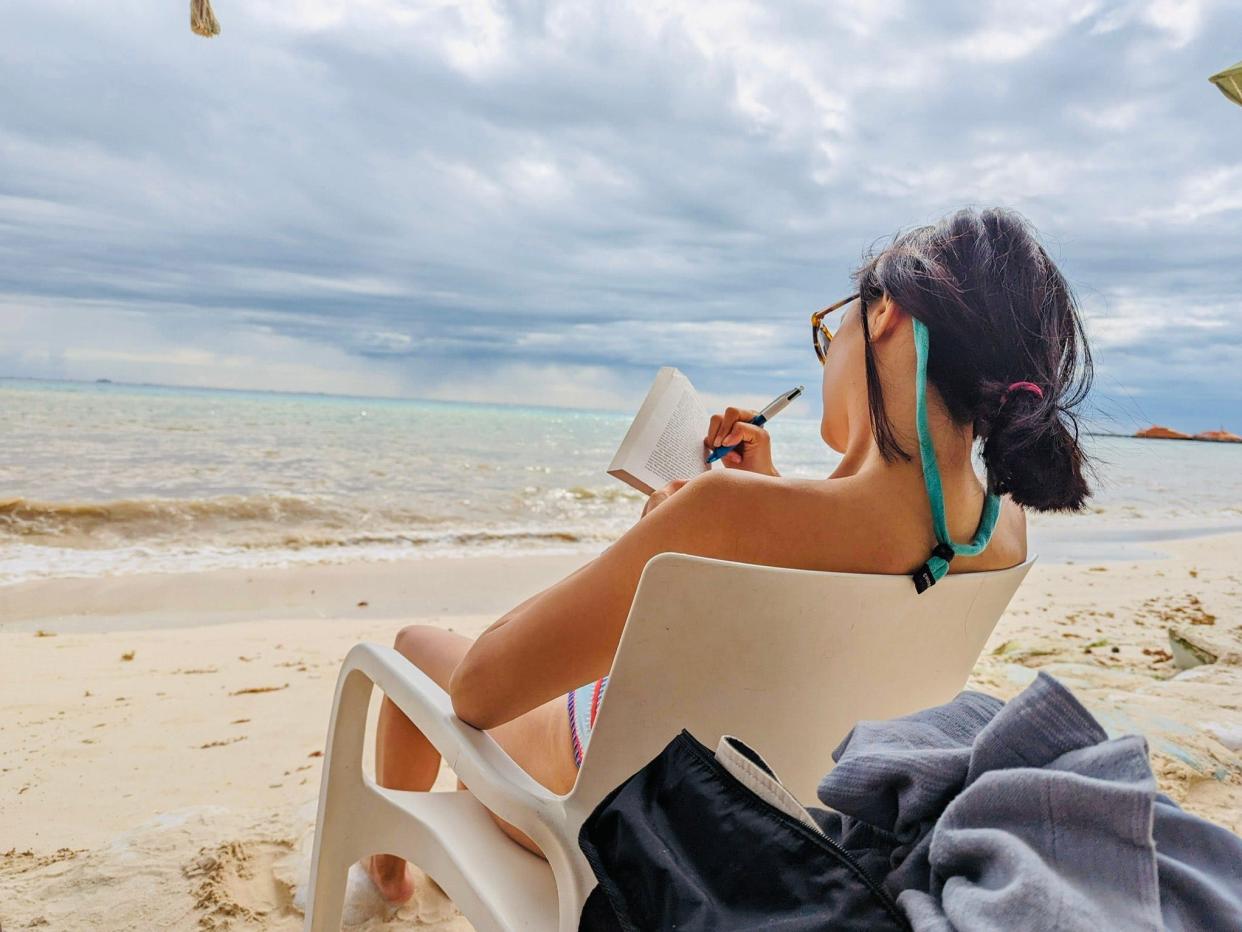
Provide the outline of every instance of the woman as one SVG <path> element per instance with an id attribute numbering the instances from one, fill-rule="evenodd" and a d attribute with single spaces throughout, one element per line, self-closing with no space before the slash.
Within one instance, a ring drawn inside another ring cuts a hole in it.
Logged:
<path id="1" fill-rule="evenodd" d="M 1020 216 L 1001 210 L 962 210 L 936 224 L 899 235 L 855 273 L 859 295 L 812 317 L 815 349 L 823 365 L 821 438 L 844 458 L 829 479 L 783 479 L 774 466 L 768 432 L 747 422 L 753 412 L 731 408 L 709 420 L 704 447 L 741 443 L 722 469 L 669 485 L 651 496 L 638 523 L 593 561 L 510 611 L 475 641 L 434 627 L 407 627 L 397 635 L 396 648 L 449 692 L 460 719 L 490 733 L 521 767 L 553 791 L 565 794 L 574 782 L 641 570 L 652 555 L 672 551 L 756 564 L 864 573 L 913 574 L 920 591 L 944 573 L 1008 568 L 1026 558 L 1025 509 L 1078 509 L 1088 495 L 1073 409 L 1086 394 L 1092 368 L 1079 313 L 1067 283 Z M 429 790 L 441 761 L 431 745 L 391 702 L 384 700 L 377 739 L 377 779 L 384 787 Z M 392 855 L 376 855 L 367 868 L 386 899 L 401 903 L 414 892 L 405 863 Z M 986 481 L 977 477 L 972 460 L 974 440 L 980 439 Z"/>

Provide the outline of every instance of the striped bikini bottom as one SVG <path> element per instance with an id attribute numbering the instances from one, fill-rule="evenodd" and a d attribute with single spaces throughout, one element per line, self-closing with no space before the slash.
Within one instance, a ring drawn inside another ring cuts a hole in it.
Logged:
<path id="1" fill-rule="evenodd" d="M 567 693 L 568 717 L 575 764 L 580 768 L 588 747 L 595 724 L 599 707 L 607 685 L 607 676 Z"/>

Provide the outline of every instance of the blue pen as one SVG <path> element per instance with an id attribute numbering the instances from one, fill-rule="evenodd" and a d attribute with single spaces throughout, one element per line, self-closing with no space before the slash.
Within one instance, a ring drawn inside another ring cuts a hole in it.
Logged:
<path id="1" fill-rule="evenodd" d="M 801 385 L 779 396 L 761 410 L 749 423 L 755 426 L 761 426 L 781 411 L 791 402 L 804 392 L 804 387 Z M 727 446 L 722 446 L 715 448 L 705 461 L 708 465 L 722 458 L 734 450 L 739 444 Z"/>

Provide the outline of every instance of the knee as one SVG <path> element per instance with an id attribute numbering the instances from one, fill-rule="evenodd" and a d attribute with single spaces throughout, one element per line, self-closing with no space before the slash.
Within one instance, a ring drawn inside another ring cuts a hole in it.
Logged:
<path id="1" fill-rule="evenodd" d="M 426 655 L 428 648 L 443 632 L 436 628 L 424 625 L 409 625 L 399 630 L 394 640 L 394 648 L 406 658 L 417 665 L 419 660 Z"/>
<path id="2" fill-rule="evenodd" d="M 402 628 L 396 635 L 394 647 L 403 657 L 429 677 L 442 689 L 447 691 L 453 671 L 469 648 L 469 640 L 455 633 L 430 625 L 413 625 Z"/>

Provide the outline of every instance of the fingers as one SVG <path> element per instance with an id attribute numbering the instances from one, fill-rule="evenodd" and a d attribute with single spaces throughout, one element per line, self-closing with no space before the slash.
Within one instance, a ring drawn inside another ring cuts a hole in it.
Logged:
<path id="1" fill-rule="evenodd" d="M 717 445 L 713 443 L 714 438 L 718 435 L 722 420 L 721 415 L 712 415 L 709 422 L 709 426 L 704 441 L 704 445 L 709 448 L 713 448 Z"/>
<path id="2" fill-rule="evenodd" d="M 705 445 L 713 449 L 718 446 L 727 445 L 738 441 L 729 441 L 725 439 L 739 422 L 747 423 L 755 416 L 755 412 L 749 410 L 730 407 L 725 410 L 724 415 L 713 415 L 710 420 Z"/>
<path id="3" fill-rule="evenodd" d="M 739 420 L 733 424 L 731 429 L 723 436 L 718 445 L 723 446 L 731 446 L 741 443 L 762 443 L 768 436 L 764 429 L 748 423 L 744 420 Z"/>
<path id="4" fill-rule="evenodd" d="M 642 516 L 645 516 L 665 501 L 684 486 L 690 480 L 678 479 L 670 482 L 663 487 L 651 493 L 642 511 Z"/>
<path id="5" fill-rule="evenodd" d="M 734 431 L 722 439 L 721 446 L 734 448 L 719 460 L 727 468 L 755 469 L 756 455 L 760 458 L 766 457 L 769 440 L 768 434 L 760 428 L 742 423 L 734 426 Z"/>
<path id="6" fill-rule="evenodd" d="M 756 413 L 752 411 L 730 407 L 724 411 L 715 446 L 727 446 L 740 441 L 728 439 L 736 430 L 739 425 L 745 426 Z"/>

